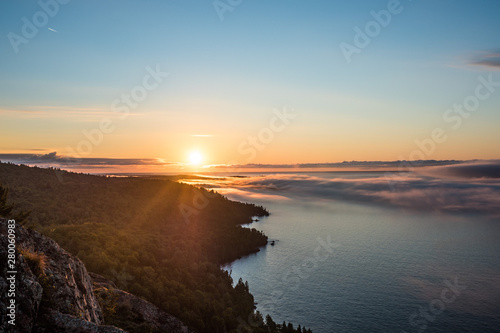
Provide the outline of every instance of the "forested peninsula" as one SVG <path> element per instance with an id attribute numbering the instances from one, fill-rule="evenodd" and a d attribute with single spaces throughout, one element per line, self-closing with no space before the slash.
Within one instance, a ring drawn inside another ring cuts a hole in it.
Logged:
<path id="1" fill-rule="evenodd" d="M 281 333 L 312 332 L 299 326 L 295 327 L 290 323 L 276 324 L 270 316 L 264 316 L 257 311 L 247 283 L 240 280 L 235 284 L 228 273 L 220 265 L 257 251 L 267 244 L 267 237 L 259 231 L 240 226 L 251 222 L 253 216 L 265 216 L 270 214 L 264 207 L 232 201 L 217 193 L 166 179 L 141 177 L 111 177 L 74 173 L 52 168 L 41 168 L 0 162 L 0 188 L 4 190 L 4 202 L 7 195 L 9 203 L 15 203 L 9 218 L 30 212 L 23 225 L 53 239 L 64 249 L 81 260 L 89 272 L 96 273 L 115 284 L 118 288 L 147 300 L 162 310 L 178 318 L 196 333 L 234 332 Z M 132 332 L 149 332 L 145 327 L 137 324 L 127 309 L 115 306 L 111 300 L 102 300 L 104 323 Z"/>

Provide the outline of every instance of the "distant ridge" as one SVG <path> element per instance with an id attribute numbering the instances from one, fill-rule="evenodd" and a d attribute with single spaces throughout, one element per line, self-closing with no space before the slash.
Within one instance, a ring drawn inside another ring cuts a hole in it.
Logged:
<path id="1" fill-rule="evenodd" d="M 129 166 L 158 167 L 171 167 L 182 166 L 182 163 L 176 162 L 170 162 L 159 159 L 151 158 L 144 159 L 138 158 L 78 158 L 60 155 L 56 152 L 51 152 L 46 154 L 0 154 L 0 161 L 18 164 L 23 164 L 35 166 L 54 167 L 65 169 L 71 169 L 84 168 L 93 169 L 98 172 L 100 168 L 107 167 L 125 167 Z M 354 161 L 332 162 L 307 163 L 263 164 L 256 163 L 242 164 L 217 164 L 207 165 L 203 167 L 203 171 L 209 171 L 212 169 L 225 169 L 229 168 L 234 169 L 312 169 L 361 168 L 393 168 L 402 169 L 413 167 L 438 166 L 477 162 L 478 160 L 398 160 L 394 161 Z"/>

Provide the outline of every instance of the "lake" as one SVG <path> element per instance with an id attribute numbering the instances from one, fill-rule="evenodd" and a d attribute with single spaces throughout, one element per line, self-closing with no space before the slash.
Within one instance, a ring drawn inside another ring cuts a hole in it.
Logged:
<path id="1" fill-rule="evenodd" d="M 269 245 L 256 254 L 243 258 L 223 268 L 230 270 L 235 282 L 240 278 L 248 282 L 260 312 L 271 315 L 276 322 L 288 321 L 310 328 L 316 333 L 351 332 L 500 332 L 500 219 L 495 215 L 479 213 L 468 208 L 464 211 L 447 209 L 456 197 L 441 199 L 442 210 L 436 209 L 426 195 L 415 194 L 415 189 L 434 193 L 435 180 L 413 175 L 403 189 L 393 197 L 405 196 L 409 190 L 415 198 L 415 210 L 397 200 L 390 201 L 379 199 L 389 197 L 382 181 L 385 176 L 381 173 L 346 173 L 247 174 L 243 177 L 203 182 L 205 187 L 213 188 L 232 199 L 264 205 L 272 214 L 248 226 L 264 232 L 276 245 Z M 456 191 L 455 195 L 465 202 L 467 194 L 476 191 L 477 184 L 461 184 L 464 192 Z M 439 188 L 442 193 L 453 187 L 456 182 L 446 181 Z M 490 191 L 498 191 L 497 187 L 492 185 Z"/>

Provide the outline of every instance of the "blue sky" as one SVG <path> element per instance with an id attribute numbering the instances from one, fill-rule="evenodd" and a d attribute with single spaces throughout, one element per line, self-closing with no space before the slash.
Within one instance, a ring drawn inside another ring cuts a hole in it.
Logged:
<path id="1" fill-rule="evenodd" d="M 339 45 L 344 42 L 354 44 L 355 26 L 363 29 L 373 18 L 370 12 L 385 10 L 392 1 L 255 1 L 244 0 L 220 18 L 211 1 L 72 1 L 59 5 L 59 10 L 16 54 L 7 36 L 11 32 L 22 36 L 23 16 L 31 20 L 41 8 L 38 2 L 4 0 L 0 6 L 0 110 L 2 138 L 0 149 L 3 153 L 25 152 L 33 148 L 65 154 L 65 146 L 76 146 L 82 138 L 81 130 L 94 128 L 101 114 L 107 114 L 113 100 L 142 82 L 147 66 L 158 66 L 170 76 L 134 110 L 134 115 L 116 124 L 116 130 L 94 147 L 88 157 L 163 158 L 170 161 L 182 162 L 189 149 L 202 150 L 208 163 L 224 163 L 230 159 L 241 162 L 237 146 L 267 125 L 274 109 L 287 108 L 298 114 L 296 120 L 268 144 L 251 163 L 335 162 L 345 160 L 395 160 L 415 149 L 414 141 L 423 139 L 435 128 L 444 126 L 442 115 L 445 110 L 474 92 L 479 76 L 493 75 L 494 80 L 500 81 L 499 67 L 470 65 L 486 56 L 494 57 L 500 48 L 500 3 L 496 1 L 400 1 L 400 9 L 361 52 L 353 55 L 350 64 L 346 61 Z M 496 128 L 499 122 L 500 88 L 456 131 L 447 130 L 451 137 L 430 158 L 494 158 L 500 137 Z M 195 134 L 210 134 L 210 139 L 192 139 Z"/>

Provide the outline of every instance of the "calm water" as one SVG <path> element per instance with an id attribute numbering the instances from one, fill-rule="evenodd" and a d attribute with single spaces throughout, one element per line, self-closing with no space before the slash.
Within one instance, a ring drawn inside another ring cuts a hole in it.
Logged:
<path id="1" fill-rule="evenodd" d="M 288 176 L 281 175 L 272 181 L 272 186 L 257 186 L 268 182 L 226 183 L 219 190 L 231 198 L 261 204 L 268 208 L 272 215 L 251 225 L 277 241 L 274 246 L 269 245 L 258 253 L 241 259 L 225 267 L 237 282 L 240 277 L 248 282 L 257 303 L 258 310 L 265 314 L 269 313 L 276 321 L 290 321 L 312 329 L 316 333 L 351 332 L 500 332 L 500 221 L 496 218 L 474 215 L 454 214 L 408 210 L 400 207 L 353 200 L 332 199 L 328 192 L 312 191 L 307 181 L 313 181 L 321 185 L 321 179 L 342 178 L 357 178 L 360 174 L 315 174 L 313 180 L 299 178 L 299 183 L 279 183 Z M 372 179 L 373 175 L 364 174 L 367 179 Z"/>

